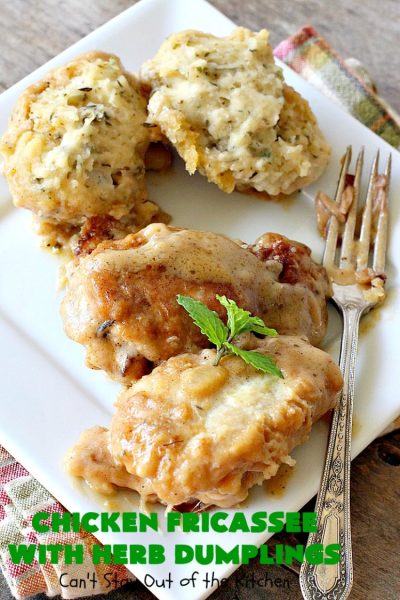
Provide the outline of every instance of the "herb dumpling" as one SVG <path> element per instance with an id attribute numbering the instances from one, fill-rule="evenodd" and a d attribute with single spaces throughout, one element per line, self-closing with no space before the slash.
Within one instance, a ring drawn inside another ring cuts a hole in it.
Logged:
<path id="1" fill-rule="evenodd" d="M 18 100 L 11 117 L 8 130 L 1 140 L 0 148 L 5 160 L 4 171 L 9 184 L 15 205 L 30 209 L 43 220 L 58 224 L 81 225 L 87 217 L 106 215 L 117 220 L 129 216 L 147 224 L 159 208 L 146 200 L 144 157 L 154 131 L 145 125 L 147 101 L 136 78 L 124 70 L 120 61 L 116 56 L 100 52 L 91 52 L 80 56 L 66 65 L 51 71 L 44 79 L 28 88 Z"/>
<path id="2" fill-rule="evenodd" d="M 275 64 L 266 29 L 256 33 L 238 27 L 228 37 L 220 38 L 194 30 L 185 31 L 172 35 L 163 43 L 155 57 L 144 64 L 140 77 L 153 88 L 149 104 L 149 122 L 159 125 L 184 160 L 188 171 L 192 174 L 197 170 L 226 192 L 252 188 L 270 195 L 289 194 L 317 179 L 321 174 L 328 161 L 330 149 L 306 100 L 284 83 L 281 69 Z"/>

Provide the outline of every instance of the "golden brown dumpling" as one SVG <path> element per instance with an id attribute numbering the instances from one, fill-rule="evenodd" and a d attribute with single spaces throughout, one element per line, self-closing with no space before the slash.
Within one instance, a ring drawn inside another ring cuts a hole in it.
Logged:
<path id="1" fill-rule="evenodd" d="M 238 27 L 229 36 L 221 38 L 194 30 L 190 30 L 171 35 L 161 46 L 155 57 L 144 64 L 140 75 L 153 89 L 149 104 L 149 121 L 158 125 L 183 158 L 189 173 L 200 172 L 226 192 L 251 188 L 270 195 L 289 194 L 316 180 L 322 173 L 329 159 L 330 149 L 306 100 L 284 83 L 281 69 L 275 64 L 266 29 L 257 33 Z"/>

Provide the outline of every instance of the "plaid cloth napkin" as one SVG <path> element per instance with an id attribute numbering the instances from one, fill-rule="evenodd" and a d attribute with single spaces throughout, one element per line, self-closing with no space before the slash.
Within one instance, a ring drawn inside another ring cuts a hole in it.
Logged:
<path id="1" fill-rule="evenodd" d="M 84 532 L 79 533 L 39 534 L 32 529 L 31 522 L 32 516 L 41 509 L 50 512 L 65 512 L 64 508 L 5 450 L 0 445 L 0 567 L 14 597 L 21 600 L 42 592 L 52 596 L 60 594 L 64 598 L 82 597 L 105 592 L 104 584 L 98 583 L 94 589 L 61 588 L 59 578 L 61 573 L 67 573 L 69 578 L 85 578 L 88 572 L 97 574 L 97 579 L 102 583 L 104 571 L 115 574 L 117 581 L 133 578 L 123 566 L 93 565 L 90 559 L 83 565 L 53 565 L 49 564 L 16 565 L 11 562 L 7 546 L 12 543 L 38 543 L 85 544 L 86 556 L 90 557 L 90 547 L 98 541 L 91 535 Z M 329 96 L 346 108 L 350 113 L 395 147 L 400 147 L 400 118 L 379 98 L 367 73 L 354 61 L 344 61 L 312 27 L 306 26 L 293 36 L 279 44 L 275 51 L 275 55 Z"/>
<path id="2" fill-rule="evenodd" d="M 365 125 L 396 148 L 400 148 L 400 116 L 383 100 L 377 94 L 376 88 L 367 70 L 355 59 L 344 60 L 312 26 L 305 26 L 294 35 L 280 43 L 274 50 L 275 56 L 284 62 L 316 87 L 323 93 L 339 104 Z"/>
<path id="3" fill-rule="evenodd" d="M 79 533 L 37 533 L 31 525 L 33 515 L 39 511 L 64 513 L 65 508 L 4 449 L 0 445 L 0 567 L 14 597 L 18 599 L 23 599 L 44 592 L 51 596 L 60 595 L 64 598 L 74 598 L 106 592 L 108 582 L 118 582 L 107 590 L 116 589 L 121 582 L 134 579 L 131 573 L 122 565 L 94 565 L 90 559 L 92 546 L 99 542 L 90 534 L 83 531 Z M 86 559 L 83 565 L 66 565 L 62 563 L 54 565 L 49 562 L 43 565 L 35 561 L 30 565 L 12 563 L 8 550 L 8 544 L 83 544 Z M 73 578 L 82 578 L 87 581 L 87 574 L 95 574 L 96 583 L 88 582 L 87 589 L 67 587 L 63 589 L 60 585 L 60 576 L 63 572 L 68 574 L 62 580 L 69 581 Z M 110 574 L 104 579 L 104 573 Z"/>

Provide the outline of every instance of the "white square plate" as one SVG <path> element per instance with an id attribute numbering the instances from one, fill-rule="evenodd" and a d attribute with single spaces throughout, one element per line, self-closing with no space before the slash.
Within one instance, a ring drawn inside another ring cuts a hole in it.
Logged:
<path id="1" fill-rule="evenodd" d="M 108 425 L 118 385 L 107 380 L 103 373 L 89 370 L 84 365 L 84 350 L 64 335 L 59 310 L 60 297 L 56 290 L 58 260 L 38 248 L 27 211 L 13 209 L 5 181 L 0 177 L 0 301 L 2 390 L 0 412 L 0 442 L 61 502 L 71 511 L 105 510 L 101 502 L 73 484 L 63 471 L 63 456 L 84 428 L 95 424 Z M 385 161 L 389 151 L 393 153 L 392 199 L 400 198 L 400 154 L 287 68 L 283 67 L 286 80 L 308 99 L 333 149 L 331 163 L 321 180 L 309 187 L 295 200 L 282 205 L 239 194 L 226 195 L 199 176 L 190 177 L 177 160 L 171 175 L 153 177 L 150 189 L 151 196 L 172 216 L 175 225 L 217 231 L 249 242 L 265 231 L 277 231 L 311 246 L 317 259 L 322 255 L 322 244 L 316 229 L 312 198 L 318 188 L 334 193 L 338 169 L 338 160 L 349 142 L 356 149 L 365 145 L 367 165 L 378 147 Z M 234 24 L 203 0 L 143 0 L 68 49 L 0 96 L 0 134 L 6 129 L 8 116 L 19 93 L 53 67 L 66 62 L 80 53 L 93 49 L 117 53 L 128 69 L 136 72 L 144 60 L 152 56 L 169 33 L 187 28 L 195 28 L 221 35 L 229 34 Z M 388 299 L 383 307 L 374 313 L 373 322 L 361 336 L 357 375 L 353 455 L 357 454 L 400 413 L 398 387 L 395 382 L 400 315 L 398 276 L 400 258 L 399 203 L 392 202 L 388 274 Z M 202 575 L 211 571 L 220 579 L 230 574 L 237 567 L 222 565 L 175 565 L 173 551 L 175 543 L 200 544 L 219 544 L 228 549 L 238 544 L 262 544 L 269 536 L 252 534 L 154 534 L 110 534 L 99 534 L 102 543 L 161 543 L 167 547 L 167 563 L 158 566 L 132 565 L 132 571 L 141 580 L 147 572 L 161 579 L 171 572 L 174 582 L 171 589 L 154 590 L 159 599 L 196 600 L 207 597 L 213 590 L 200 583 L 193 589 L 179 587 L 179 580 L 196 570 Z M 316 493 L 319 484 L 327 435 L 327 424 L 321 422 L 315 426 L 309 441 L 294 452 L 297 464 L 282 497 L 268 496 L 262 487 L 253 491 L 243 510 L 249 514 L 259 510 L 297 511 Z M 339 321 L 333 312 L 325 347 L 337 357 Z M 137 510 L 137 497 L 134 502 L 129 509 Z"/>

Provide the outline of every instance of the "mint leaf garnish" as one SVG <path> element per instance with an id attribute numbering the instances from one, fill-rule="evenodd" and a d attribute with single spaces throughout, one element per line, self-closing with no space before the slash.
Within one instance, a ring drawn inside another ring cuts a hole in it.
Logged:
<path id="1" fill-rule="evenodd" d="M 227 321 L 230 332 L 230 339 L 246 331 L 250 331 L 268 336 L 278 336 L 276 329 L 268 328 L 260 317 L 252 316 L 250 312 L 237 306 L 236 302 L 223 296 L 216 295 L 217 300 L 226 308 L 228 319 Z"/>
<path id="2" fill-rule="evenodd" d="M 244 350 L 233 343 L 234 338 L 239 334 L 247 331 L 269 336 L 278 336 L 276 329 L 268 328 L 260 317 L 252 316 L 250 312 L 237 306 L 236 302 L 223 296 L 216 295 L 217 300 L 227 309 L 227 327 L 215 311 L 210 310 L 206 305 L 188 296 L 178 295 L 176 300 L 188 313 L 204 335 L 217 347 L 215 366 L 225 354 L 233 354 L 243 359 L 246 363 L 263 372 L 282 378 L 283 374 L 271 358 L 259 352 L 251 350 Z"/>
<path id="3" fill-rule="evenodd" d="M 271 358 L 259 352 L 251 350 L 245 350 L 234 345 L 226 341 L 225 346 L 232 353 L 241 358 L 248 364 L 252 366 L 256 369 L 276 376 L 283 379 L 283 375 L 280 369 L 279 369 Z"/>
<path id="4" fill-rule="evenodd" d="M 187 296 L 179 295 L 177 297 L 177 302 L 189 313 L 195 324 L 199 327 L 201 331 L 209 340 L 213 344 L 219 349 L 228 338 L 228 329 L 215 311 L 210 310 L 208 307 L 201 302 Z"/>

